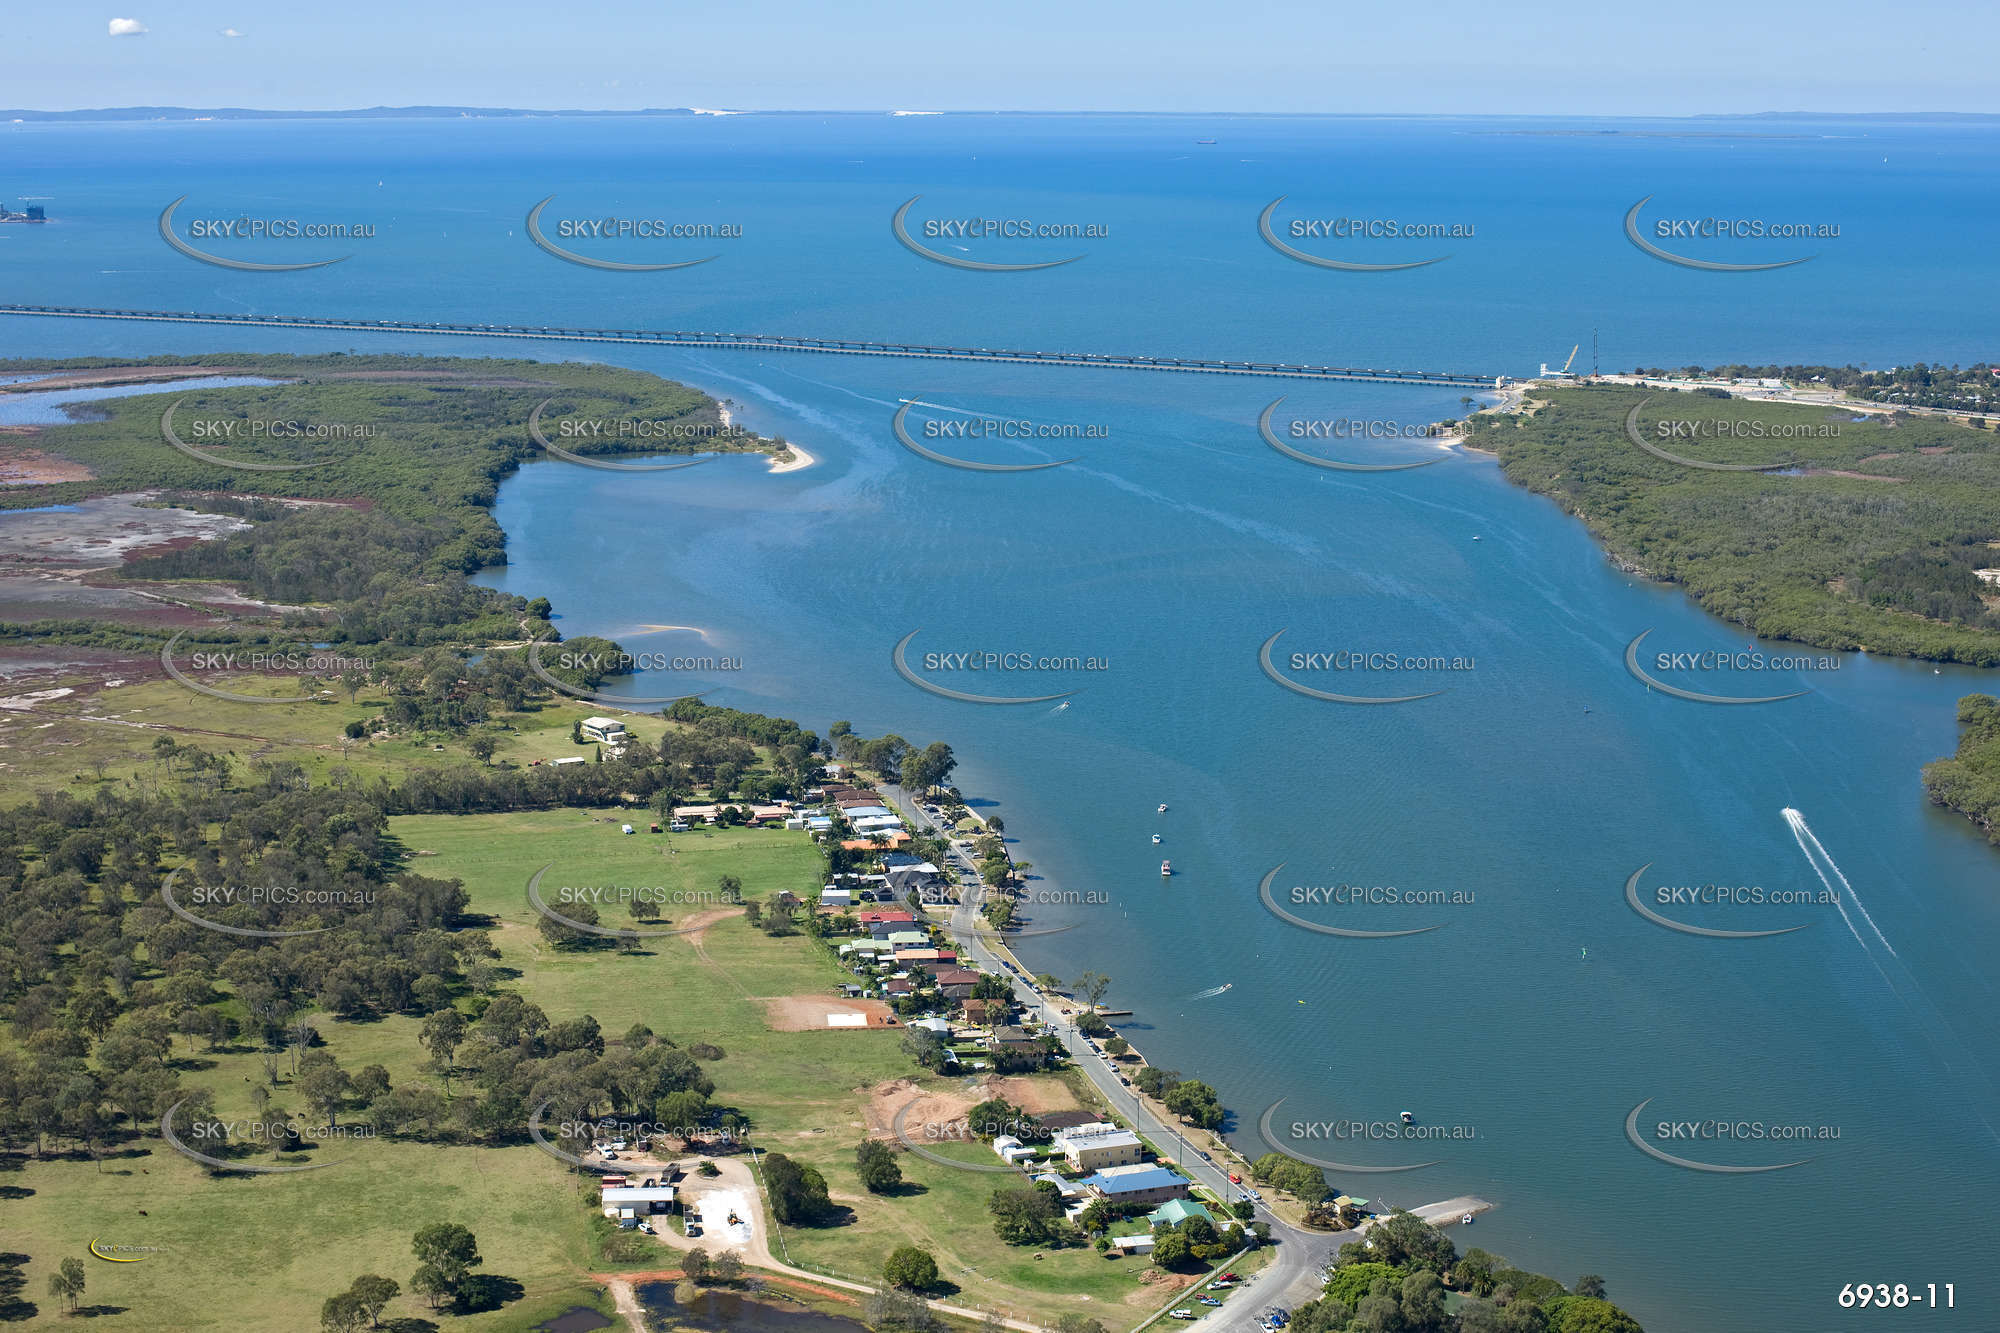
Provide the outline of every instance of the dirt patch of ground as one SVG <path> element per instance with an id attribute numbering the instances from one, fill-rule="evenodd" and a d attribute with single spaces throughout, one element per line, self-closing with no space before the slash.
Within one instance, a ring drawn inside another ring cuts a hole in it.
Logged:
<path id="1" fill-rule="evenodd" d="M 1067 1086 L 1056 1080 L 1007 1077 L 993 1077 L 984 1082 L 993 1095 L 1003 1098 L 1010 1103 L 1034 1114 L 1079 1109 L 1080 1104 Z"/>
<path id="2" fill-rule="evenodd" d="M 1949 445 L 1935 446 L 1919 447 L 1917 452 L 1927 455 L 1938 455 L 1952 452 L 1955 446 Z"/>
<path id="3" fill-rule="evenodd" d="M 870 1138 L 894 1139 L 896 1119 L 900 1113 L 907 1132 L 910 1127 L 924 1125 L 953 1125 L 962 1122 L 970 1110 L 983 1098 L 976 1094 L 922 1090 L 911 1079 L 896 1079 L 875 1086 L 866 1092 L 865 1120 L 867 1133 Z"/>
<path id="4" fill-rule="evenodd" d="M 1153 1296 L 1148 1300 L 1149 1304 L 1162 1293 L 1171 1294 L 1186 1290 L 1199 1284 L 1204 1278 L 1203 1274 L 1192 1275 L 1177 1273 L 1155 1267 L 1149 1267 L 1137 1273 L 1137 1279 L 1141 1284 L 1155 1289 Z"/>
<path id="5" fill-rule="evenodd" d="M 966 1090 L 924 1090 L 912 1079 L 895 1079 L 866 1090 L 865 1125 L 869 1137 L 893 1138 L 895 1121 L 900 1113 L 905 1126 L 957 1124 L 978 1102 L 997 1097 L 1034 1114 L 1079 1108 L 1070 1088 L 1056 1080 L 989 1076 Z"/>
<path id="6" fill-rule="evenodd" d="M 1908 479 L 1901 477 L 1879 475 L 1839 469 L 1807 469 L 1800 475 L 1809 476 L 1831 476 L 1896 484 L 1903 484 Z"/>
<path id="7" fill-rule="evenodd" d="M 888 1005 L 880 1001 L 811 995 L 795 995 L 775 997 L 758 997 L 758 1003 L 764 1006 L 767 1024 L 774 1030 L 795 1032 L 814 1031 L 842 1032 L 894 1027 L 898 1025 Z M 861 1021 L 842 1025 L 829 1024 L 829 1016 L 859 1016 Z"/>
<path id="8" fill-rule="evenodd" d="M 1864 463 L 1892 460 L 1901 456 L 1896 452 L 1884 452 L 1868 456 L 1857 461 Z"/>
<path id="9" fill-rule="evenodd" d="M 707 927 L 721 920 L 741 915 L 742 908 L 726 907 L 703 910 L 692 913 L 672 923 L 673 928 L 683 932 L 683 937 L 691 944 L 699 947 L 705 942 L 705 932 Z"/>
<path id="10" fill-rule="evenodd" d="M 0 485 L 37 485 L 89 480 L 94 474 L 87 467 L 8 440 L 4 436 L 17 434 L 17 430 L 0 431 Z M 32 433 L 33 428 L 19 428 L 18 433 Z"/>

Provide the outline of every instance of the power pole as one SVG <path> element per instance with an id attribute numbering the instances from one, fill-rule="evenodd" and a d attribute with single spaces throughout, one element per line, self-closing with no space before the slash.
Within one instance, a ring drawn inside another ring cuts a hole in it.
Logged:
<path id="1" fill-rule="evenodd" d="M 1593 344 L 1592 377 L 1593 383 L 1599 378 L 1598 356 L 1598 334 L 1596 328 L 1593 328 Z"/>

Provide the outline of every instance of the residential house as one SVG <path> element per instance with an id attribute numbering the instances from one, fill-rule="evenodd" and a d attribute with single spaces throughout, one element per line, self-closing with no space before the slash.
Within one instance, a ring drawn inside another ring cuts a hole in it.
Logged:
<path id="1" fill-rule="evenodd" d="M 1146 1216 L 1147 1223 L 1152 1226 L 1177 1226 L 1191 1218 L 1200 1217 L 1220 1229 L 1224 1226 L 1201 1204 L 1190 1199 L 1172 1199 Z"/>
<path id="2" fill-rule="evenodd" d="M 579 725 L 581 734 L 585 740 L 622 747 L 630 738 L 623 721 L 605 717 L 590 717 L 582 720 Z"/>
<path id="3" fill-rule="evenodd" d="M 844 839 L 841 844 L 844 850 L 859 852 L 873 850 L 885 841 L 891 846 L 899 846 L 910 839 L 909 832 L 899 829 L 892 831 L 885 831 L 867 838 Z"/>
<path id="4" fill-rule="evenodd" d="M 1003 1000 L 969 999 L 964 1002 L 963 1013 L 968 1022 L 983 1026 L 1004 1020 L 1011 1015 L 1012 1007 L 1011 1002 Z M 1041 1119 L 1045 1125 L 1049 1121 L 1045 1115 Z"/>
<path id="5" fill-rule="evenodd" d="M 908 853 L 888 852 L 882 858 L 884 872 L 892 888 L 900 895 L 922 891 L 935 887 L 944 876 L 935 864 Z"/>
<path id="6" fill-rule="evenodd" d="M 1073 1170 L 1094 1172 L 1141 1162 L 1145 1152 L 1144 1145 L 1135 1133 L 1100 1123 L 1063 1131 L 1055 1136 L 1054 1145 L 1064 1156 Z"/>
<path id="7" fill-rule="evenodd" d="M 1034 1184 L 1048 1183 L 1054 1185 L 1065 1203 L 1084 1198 L 1087 1194 L 1081 1184 L 1052 1172 L 1046 1172 L 1032 1176 Z"/>
<path id="8" fill-rule="evenodd" d="M 1132 1164 L 1107 1168 L 1083 1179 L 1080 1183 L 1109 1202 L 1123 1206 L 1132 1206 L 1164 1203 L 1171 1199 L 1189 1197 L 1191 1182 L 1168 1167 L 1146 1164 Z"/>

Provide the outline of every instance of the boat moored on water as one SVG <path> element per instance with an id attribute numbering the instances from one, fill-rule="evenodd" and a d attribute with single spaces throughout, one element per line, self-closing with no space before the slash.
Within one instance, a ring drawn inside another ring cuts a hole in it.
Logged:
<path id="1" fill-rule="evenodd" d="M 1162 877 L 1167 877 L 1173 874 L 1170 860 L 1163 860 L 1161 864 L 1160 871 Z"/>

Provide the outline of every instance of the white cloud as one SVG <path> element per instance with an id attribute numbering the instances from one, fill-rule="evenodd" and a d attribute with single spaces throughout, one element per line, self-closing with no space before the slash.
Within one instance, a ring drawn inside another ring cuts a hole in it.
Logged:
<path id="1" fill-rule="evenodd" d="M 220 34 L 226 38 L 242 38 L 244 34 L 233 28 L 224 28 Z"/>
<path id="2" fill-rule="evenodd" d="M 108 34 L 113 37 L 145 34 L 149 31 L 145 24 L 137 19 L 125 18 L 112 18 L 108 25 Z"/>

